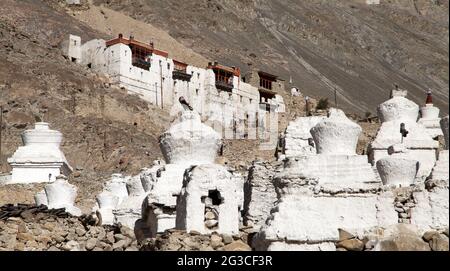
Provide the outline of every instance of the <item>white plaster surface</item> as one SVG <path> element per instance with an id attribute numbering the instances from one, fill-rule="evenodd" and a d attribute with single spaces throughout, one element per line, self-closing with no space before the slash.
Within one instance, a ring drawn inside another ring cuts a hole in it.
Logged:
<path id="1" fill-rule="evenodd" d="M 226 170 L 224 166 L 214 164 L 202 165 L 194 167 L 187 173 L 186 180 L 178 200 L 177 209 L 176 225 L 177 229 L 181 229 L 189 231 L 197 231 L 201 233 L 212 233 L 205 225 L 205 204 L 202 200 L 202 197 L 207 197 L 210 190 L 215 190 L 219 191 L 222 198 L 222 202 L 218 207 L 218 227 L 215 231 L 221 234 L 235 234 L 239 233 L 239 223 L 240 211 L 242 208 L 243 182 Z"/>
<path id="2" fill-rule="evenodd" d="M 81 216 L 81 210 L 74 206 L 77 194 L 77 190 L 76 186 L 70 184 L 65 177 L 58 176 L 58 177 L 53 183 L 47 184 L 44 188 L 45 193 L 45 197 L 41 190 L 35 197 L 36 204 L 38 205 L 42 204 L 47 205 L 49 209 L 54 209 L 65 208 L 67 212 L 75 216 Z"/>
<path id="3" fill-rule="evenodd" d="M 11 180 L 7 183 L 28 183 L 53 182 L 58 175 L 62 174 L 67 176 L 73 171 L 59 147 L 62 140 L 62 134 L 57 131 L 49 129 L 48 123 L 41 122 L 37 122 L 34 129 L 24 131 L 22 134 L 22 139 L 24 146 L 19 147 L 13 155 L 7 160 L 12 168 L 12 173 Z"/>
<path id="4" fill-rule="evenodd" d="M 199 114 L 193 111 L 183 111 L 180 122 L 174 125 L 166 132 L 161 136 L 160 141 L 161 149 L 167 162 L 173 164 L 191 164 L 214 163 L 214 161 L 221 143 L 221 136 L 213 129 L 201 122 Z"/>
<path id="5" fill-rule="evenodd" d="M 415 225 L 422 231 L 426 231 L 432 229 L 444 229 L 449 227 L 449 198 L 448 181 L 446 187 L 440 187 L 432 190 L 431 192 L 426 190 L 413 193 L 413 196 L 416 202 L 415 208 L 411 209 L 411 224 Z"/>
<path id="6" fill-rule="evenodd" d="M 420 108 L 421 117 L 418 121 L 418 123 L 424 126 L 431 137 L 434 138 L 438 136 L 443 135 L 440 125 L 440 121 L 439 114 L 440 110 L 432 104 L 426 104 L 426 105 Z"/>
<path id="7" fill-rule="evenodd" d="M 255 243 L 258 249 L 264 249 L 269 243 L 282 241 L 286 243 L 311 244 L 317 244 L 337 241 L 339 237 L 338 228 L 342 228 L 347 229 L 353 233 L 361 233 L 365 230 L 377 226 L 385 226 L 396 224 L 398 220 L 398 215 L 392 207 L 394 200 L 393 196 L 386 196 L 366 195 L 342 197 L 314 197 L 296 194 L 294 195 L 286 195 L 274 209 L 267 223 L 256 237 L 257 241 Z M 277 245 L 280 249 L 288 246 L 284 246 Z"/>
<path id="8" fill-rule="evenodd" d="M 439 158 L 436 162 L 431 175 L 431 179 L 436 180 L 449 180 L 449 152 L 448 150 L 444 150 L 439 153 Z"/>
<path id="9" fill-rule="evenodd" d="M 444 137 L 445 144 L 444 146 L 444 150 L 442 150 L 439 154 L 439 156 L 438 160 L 435 165 L 432 172 L 431 178 L 437 180 L 449 180 L 449 125 L 449 116 L 445 116 L 447 117 L 442 118 L 440 122 L 440 124 Z"/>
<path id="10" fill-rule="evenodd" d="M 377 161 L 376 166 L 382 181 L 384 185 L 393 185 L 405 187 L 413 184 L 419 167 L 419 162 L 415 160 L 407 159 L 398 157 L 394 157 L 390 156 L 392 157 L 383 158 Z"/>
<path id="11" fill-rule="evenodd" d="M 329 112 L 329 116 L 321 121 L 310 130 L 316 146 L 317 153 L 320 154 L 349 155 L 356 155 L 356 148 L 358 137 L 362 130 L 361 127 L 347 118 L 342 110 L 331 108 Z"/>
<path id="12" fill-rule="evenodd" d="M 119 197 L 108 191 L 103 191 L 103 192 L 98 195 L 97 195 L 96 199 L 98 207 L 98 208 L 93 209 L 96 211 L 97 215 L 99 217 L 101 225 L 110 225 L 114 224 L 115 220 L 114 213 L 113 215 L 113 210 L 118 206 L 119 198 Z"/>
<path id="13" fill-rule="evenodd" d="M 311 128 L 316 125 L 326 117 L 320 116 L 313 116 L 311 117 L 300 117 L 295 120 L 290 122 L 286 130 L 285 137 L 284 149 L 285 157 L 291 157 L 295 156 L 311 154 L 315 154 L 316 152 L 312 136 L 310 132 Z"/>
<path id="14" fill-rule="evenodd" d="M 292 174 L 296 173 L 306 178 L 318 178 L 321 184 L 328 183 L 342 183 L 344 186 L 350 183 L 365 183 L 377 181 L 377 178 L 371 166 L 368 162 L 367 156 L 361 155 L 320 155 L 293 157 L 287 159 L 285 166 L 285 171 Z"/>
<path id="15" fill-rule="evenodd" d="M 403 96 L 393 96 L 392 98 L 384 102 L 377 107 L 377 112 L 379 117 L 382 122 L 397 121 L 399 120 L 406 121 L 416 122 L 418 118 L 419 106 L 415 103 L 409 100 Z"/>
<path id="16" fill-rule="evenodd" d="M 272 242 L 267 249 L 267 251 L 335 251 L 336 247 L 334 243 L 332 242 L 324 242 L 317 244 L 293 244 L 282 242 Z"/>

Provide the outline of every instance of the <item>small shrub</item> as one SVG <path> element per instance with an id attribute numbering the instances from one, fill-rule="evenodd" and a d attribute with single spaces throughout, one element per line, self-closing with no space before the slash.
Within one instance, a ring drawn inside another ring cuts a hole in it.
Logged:
<path id="1" fill-rule="evenodd" d="M 328 98 L 321 98 L 318 102 L 317 106 L 316 107 L 317 110 L 325 110 L 329 108 L 329 103 Z"/>

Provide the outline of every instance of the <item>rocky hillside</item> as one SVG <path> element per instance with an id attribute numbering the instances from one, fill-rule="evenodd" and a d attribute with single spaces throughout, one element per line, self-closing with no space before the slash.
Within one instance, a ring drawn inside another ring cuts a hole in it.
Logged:
<path id="1" fill-rule="evenodd" d="M 134 27 L 143 37 L 148 33 L 159 35 L 160 43 L 177 56 L 202 63 L 205 59 L 179 44 L 162 31 L 111 10 L 81 7 L 77 9 L 69 9 L 60 1 L 47 0 L 31 1 L 4 0 L 0 6 L 0 80 L 0 104 L 3 114 L 1 137 L 0 172 L 7 172 L 11 170 L 6 160 L 22 144 L 20 134 L 27 129 L 31 129 L 36 120 L 43 120 L 50 123 L 51 128 L 61 131 L 64 136 L 62 148 L 69 162 L 75 169 L 70 181 L 79 187 L 77 203 L 84 211 L 89 211 L 93 204 L 95 196 L 102 190 L 104 181 L 113 173 L 137 174 L 141 168 L 150 166 L 153 160 L 162 157 L 158 144 L 158 136 L 168 128 L 173 119 L 169 114 L 109 84 L 108 79 L 65 59 L 60 48 L 62 43 L 67 40 L 69 34 L 80 35 L 84 41 L 94 38 L 105 38 L 112 37 L 101 27 L 106 24 L 113 28 L 115 33 L 121 32 L 120 23 L 125 21 Z M 267 159 L 274 159 L 274 151 L 258 152 L 258 142 L 237 142 L 227 141 L 224 150 L 225 154 L 224 161 L 231 165 L 242 165 L 241 169 L 258 156 Z M 0 186 L 0 205 L 11 203 L 34 203 L 33 195 L 42 188 L 42 185 L 18 185 L 4 187 Z M 288 114 L 282 116 L 281 127 L 285 127 L 289 118 L 301 113 L 302 108 L 295 108 L 292 115 Z M 103 13 L 108 14 L 96 24 L 90 25 L 88 20 L 95 21 L 96 15 Z M 87 12 L 92 12 L 90 17 Z"/>
<path id="2" fill-rule="evenodd" d="M 420 104 L 424 103 L 424 94 L 427 89 L 432 89 L 435 96 L 435 104 L 448 114 L 449 83 L 448 54 L 449 37 L 448 22 L 449 1 L 409 0 L 381 1 L 382 5 L 367 5 L 362 0 L 330 1 L 317 0 L 311 1 L 281 0 L 200 0 L 186 1 L 168 0 L 163 2 L 156 0 L 94 0 L 94 4 L 108 7 L 165 30 L 178 41 L 210 59 L 215 59 L 231 65 L 241 66 L 245 70 L 249 64 L 280 75 L 289 82 L 289 77 L 304 93 L 317 97 L 329 97 L 331 101 L 336 88 L 339 105 L 362 116 L 368 111 L 375 113 L 376 106 L 387 98 L 394 84 L 409 90 L 409 97 Z"/>
<path id="3" fill-rule="evenodd" d="M 35 121 L 41 119 L 50 123 L 51 127 L 62 132 L 64 136 L 62 148 L 69 162 L 75 169 L 72 182 L 79 187 L 79 200 L 83 202 L 82 206 L 92 206 L 94 196 L 101 190 L 105 178 L 115 172 L 136 173 L 143 167 L 147 166 L 155 159 L 161 156 L 157 140 L 159 135 L 172 121 L 167 113 L 151 106 L 136 97 L 129 95 L 123 90 L 111 87 L 107 79 L 66 60 L 58 46 L 70 33 L 79 34 L 86 38 L 104 35 L 39 1 L 15 1 L 5 0 L 6 5 L 0 5 L 0 72 L 0 104 L 3 109 L 2 146 L 0 172 L 9 172 L 10 168 L 6 163 L 6 158 L 11 156 L 15 149 L 22 144 L 20 134 L 26 129 L 32 128 Z M 12 200 L 9 196 L 11 189 L 0 189 L 0 204 L 18 202 L 14 201 L 4 202 L 3 200 Z M 32 201 L 32 195 L 27 201 Z"/>

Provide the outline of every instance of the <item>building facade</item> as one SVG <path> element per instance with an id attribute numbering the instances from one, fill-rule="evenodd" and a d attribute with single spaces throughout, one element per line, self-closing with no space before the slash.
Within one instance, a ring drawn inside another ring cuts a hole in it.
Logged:
<path id="1" fill-rule="evenodd" d="M 136 40 L 131 36 L 128 40 L 120 34 L 117 38 L 107 41 L 97 39 L 81 44 L 81 42 L 70 43 L 68 54 L 69 59 L 109 76 L 112 83 L 126 89 L 130 93 L 135 94 L 152 104 L 176 114 L 182 109 L 178 101 L 179 97 L 183 96 L 203 118 L 207 122 L 217 130 L 221 129 L 225 134 L 225 138 L 253 138 L 245 127 L 260 127 L 276 129 L 267 122 L 279 112 L 285 112 L 285 106 L 280 91 L 285 88 L 276 81 L 276 76 L 261 72 L 257 73 L 258 77 L 249 77 L 249 82 L 244 82 L 241 77 L 241 70 L 236 67 L 228 67 L 212 61 L 204 68 L 196 67 L 180 61 L 170 58 L 168 53 L 155 48 L 153 43 L 144 43 Z M 259 84 L 259 76 L 263 81 L 264 85 Z M 72 54 L 78 52 L 77 45 L 82 54 Z M 71 41 L 75 40 L 75 36 L 71 36 Z"/>

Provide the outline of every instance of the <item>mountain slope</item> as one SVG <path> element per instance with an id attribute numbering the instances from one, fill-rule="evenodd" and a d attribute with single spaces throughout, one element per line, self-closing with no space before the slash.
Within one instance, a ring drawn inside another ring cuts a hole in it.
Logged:
<path id="1" fill-rule="evenodd" d="M 203 0 L 183 1 L 169 0 L 162 3 L 157 0 L 94 0 L 95 5 L 103 5 L 168 31 L 171 36 L 202 55 L 233 65 L 241 66 L 245 70 L 248 63 L 279 75 L 288 80 L 291 76 L 295 84 L 306 94 L 317 97 L 329 97 L 332 101 L 335 88 L 338 94 L 338 104 L 351 112 L 362 114 L 367 111 L 374 113 L 376 106 L 387 98 L 394 84 L 409 90 L 409 97 L 421 105 L 424 101 L 424 94 L 427 89 L 433 89 L 436 104 L 444 113 L 448 113 L 448 1 L 435 2 L 426 0 L 408 1 L 390 1 L 373 7 L 356 1 L 331 1 L 257 0 Z"/>
<path id="2" fill-rule="evenodd" d="M 10 172 L 6 159 L 22 144 L 20 134 L 26 129 L 31 129 L 35 120 L 42 119 L 50 124 L 51 128 L 61 131 L 64 137 L 62 149 L 75 171 L 70 180 L 78 186 L 81 207 L 92 206 L 95 195 L 102 189 L 103 182 L 113 173 L 118 172 L 135 175 L 142 167 L 150 166 L 153 160 L 162 157 L 158 144 L 158 136 L 170 125 L 171 119 L 167 113 L 146 103 L 137 97 L 129 95 L 123 90 L 110 86 L 107 79 L 94 73 L 64 58 L 58 44 L 68 38 L 69 33 L 80 34 L 87 38 L 103 35 L 63 13 L 56 10 L 39 1 L 18 1 L 4 0 L 5 5 L 0 5 L 0 72 L 0 104 L 3 108 L 2 144 L 0 160 L 0 172 Z M 9 198 L 0 196 L 0 202 Z M 7 194 L 15 189 L 5 189 Z"/>

